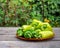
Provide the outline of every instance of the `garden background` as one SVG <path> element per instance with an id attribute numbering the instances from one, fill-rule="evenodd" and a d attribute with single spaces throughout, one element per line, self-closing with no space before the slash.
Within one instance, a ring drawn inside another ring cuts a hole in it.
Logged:
<path id="1" fill-rule="evenodd" d="M 14 26 L 22 26 L 24 24 L 28 24 L 33 20 L 31 19 L 36 19 L 40 20 L 44 22 L 47 22 L 51 24 L 51 26 L 56 27 L 60 27 L 60 0 L 0 0 L 0 26 L 2 26 L 6 27 L 7 25 L 7 27 L 11 26 L 9 27 Z"/>

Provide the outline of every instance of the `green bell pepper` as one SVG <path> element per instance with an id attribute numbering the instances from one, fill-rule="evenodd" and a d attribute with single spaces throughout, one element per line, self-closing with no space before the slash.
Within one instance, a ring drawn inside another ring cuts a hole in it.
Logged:
<path id="1" fill-rule="evenodd" d="M 48 38 L 53 37 L 54 33 L 50 31 L 41 31 L 40 34 L 41 34 L 43 39 L 44 39 Z"/>
<path id="2" fill-rule="evenodd" d="M 19 36 L 23 36 L 23 32 L 22 29 L 18 29 L 17 32 L 18 37 Z"/>
<path id="3" fill-rule="evenodd" d="M 27 38 L 31 38 L 32 37 L 32 33 L 30 31 L 26 31 L 24 34 L 24 37 Z"/>

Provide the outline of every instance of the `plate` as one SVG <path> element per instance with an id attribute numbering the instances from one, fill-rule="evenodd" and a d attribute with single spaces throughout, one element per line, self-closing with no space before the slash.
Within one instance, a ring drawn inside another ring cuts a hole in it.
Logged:
<path id="1" fill-rule="evenodd" d="M 48 40 L 53 38 L 55 34 L 51 37 L 47 38 L 27 38 L 21 37 L 16 34 L 16 38 L 21 39 L 19 40 L 31 41 L 39 41 Z"/>

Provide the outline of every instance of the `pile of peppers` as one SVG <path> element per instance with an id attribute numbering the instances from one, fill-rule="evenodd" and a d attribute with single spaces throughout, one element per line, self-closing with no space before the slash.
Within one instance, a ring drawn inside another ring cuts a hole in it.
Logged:
<path id="1" fill-rule="evenodd" d="M 23 25 L 23 26 L 18 28 L 17 31 L 17 35 L 25 38 L 40 38 L 45 39 L 53 36 L 53 32 L 52 28 L 49 23 L 38 21 L 40 20 L 33 19 L 31 23 L 28 25 Z"/>

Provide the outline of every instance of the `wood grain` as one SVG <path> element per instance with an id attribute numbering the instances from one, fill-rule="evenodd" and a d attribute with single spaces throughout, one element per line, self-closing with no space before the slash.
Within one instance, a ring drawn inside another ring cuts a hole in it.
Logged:
<path id="1" fill-rule="evenodd" d="M 53 28 L 53 32 L 55 33 L 55 37 L 53 39 L 46 41 L 34 42 L 28 41 L 24 41 L 17 39 L 15 33 L 16 35 L 16 30 L 20 27 L 0 27 L 0 48 L 60 48 L 60 28 Z"/>
<path id="2" fill-rule="evenodd" d="M 60 41 L 47 41 L 43 42 L 45 41 L 41 42 L 33 42 L 21 41 L 0 41 L 0 48 L 60 48 Z"/>
<path id="3" fill-rule="evenodd" d="M 4 40 L 2 41 L 17 41 L 17 39 L 15 35 L 16 35 L 16 30 L 20 27 L 4 27 L 0 28 L 0 38 L 2 37 L 2 40 L 1 38 L 0 41 Z M 55 33 L 55 37 L 51 40 L 55 40 L 56 42 L 56 40 L 60 40 L 60 28 L 53 28 L 53 32 Z"/>

